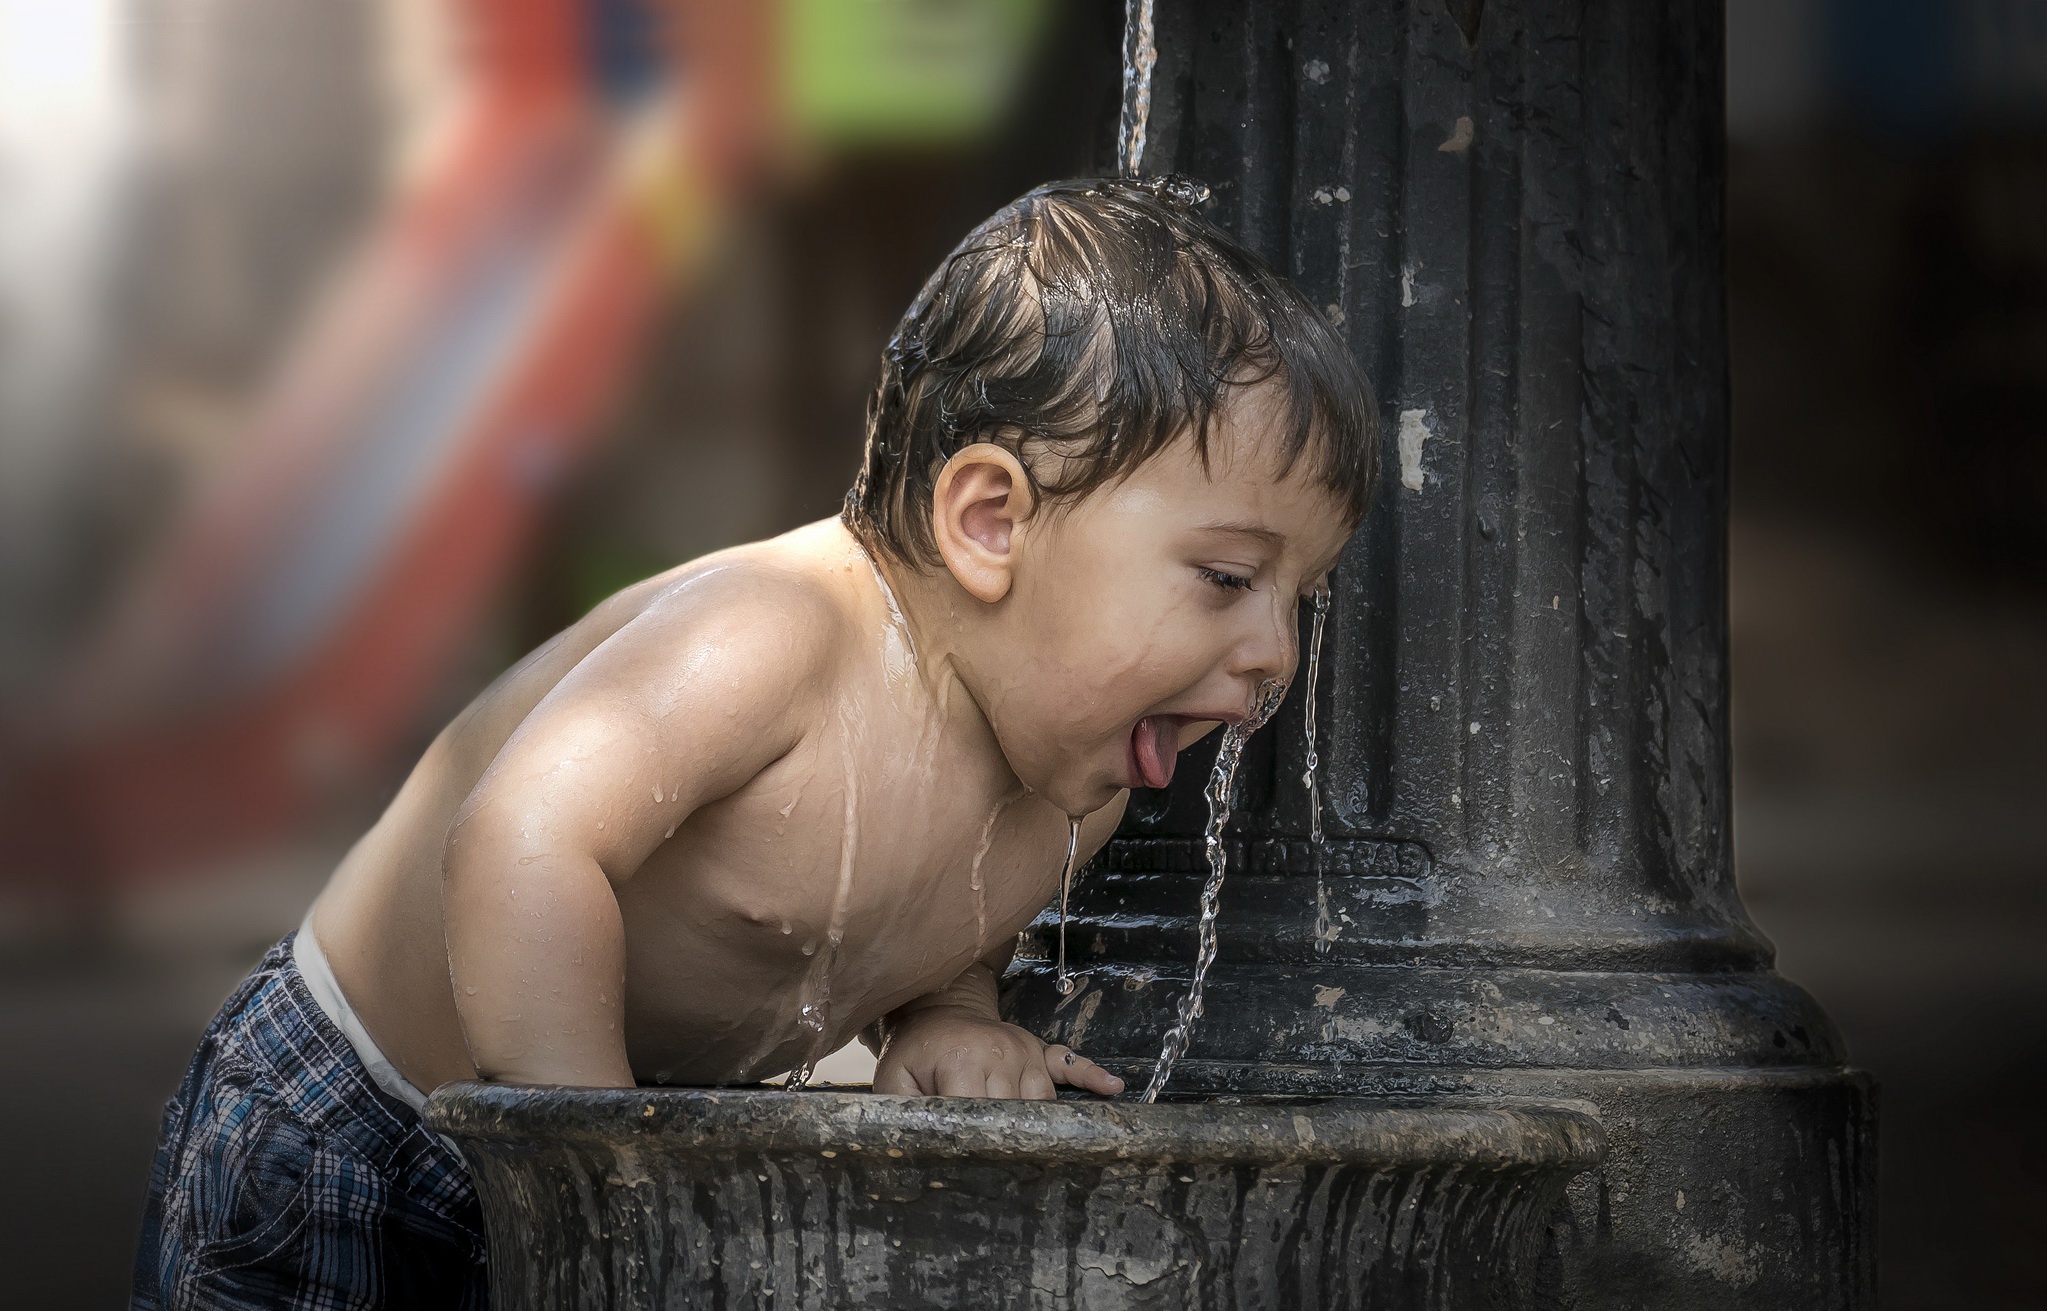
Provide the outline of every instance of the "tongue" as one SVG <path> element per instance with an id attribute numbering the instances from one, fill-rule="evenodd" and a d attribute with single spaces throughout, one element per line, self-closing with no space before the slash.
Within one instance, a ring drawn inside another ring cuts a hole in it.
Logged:
<path id="1" fill-rule="evenodd" d="M 1133 731 L 1132 750 L 1140 780 L 1148 788 L 1164 788 L 1171 782 L 1177 758 L 1178 743 L 1177 722 L 1169 716 L 1151 716 L 1140 720 Z"/>

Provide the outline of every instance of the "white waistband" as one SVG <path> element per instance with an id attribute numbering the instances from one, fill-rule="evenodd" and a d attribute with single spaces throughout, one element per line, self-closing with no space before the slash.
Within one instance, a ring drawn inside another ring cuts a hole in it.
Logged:
<path id="1" fill-rule="evenodd" d="M 384 1092 L 420 1112 L 428 1096 L 404 1077 L 380 1050 L 341 991 L 328 962 L 313 933 L 310 909 L 293 942 L 294 962 L 320 1008 L 348 1040 L 375 1084 Z"/>

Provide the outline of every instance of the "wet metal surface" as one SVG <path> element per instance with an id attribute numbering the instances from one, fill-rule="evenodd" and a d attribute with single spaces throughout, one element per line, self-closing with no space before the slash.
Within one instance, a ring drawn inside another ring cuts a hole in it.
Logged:
<path id="1" fill-rule="evenodd" d="M 1031 1102 L 752 1090 L 549 1090 L 460 1083 L 433 1096 L 428 1121 L 460 1142 L 477 1178 L 490 1231 L 494 1304 L 501 1311 L 547 1308 L 986 1308 L 1439 1309 L 1443 1311 L 1524 1306 L 1544 1225 L 1570 1177 L 1601 1159 L 1605 1136 L 1583 1104 L 1465 1097 L 1416 1101 L 1224 1096 L 1199 1102 Z"/>

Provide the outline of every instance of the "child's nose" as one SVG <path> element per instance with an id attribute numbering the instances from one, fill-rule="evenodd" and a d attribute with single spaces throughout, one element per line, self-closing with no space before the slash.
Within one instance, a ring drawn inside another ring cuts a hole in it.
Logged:
<path id="1" fill-rule="evenodd" d="M 1268 614 L 1247 633 L 1236 647 L 1230 673 L 1249 680 L 1255 686 L 1292 674 L 1297 658 L 1296 618 L 1293 607 L 1275 601 Z"/>

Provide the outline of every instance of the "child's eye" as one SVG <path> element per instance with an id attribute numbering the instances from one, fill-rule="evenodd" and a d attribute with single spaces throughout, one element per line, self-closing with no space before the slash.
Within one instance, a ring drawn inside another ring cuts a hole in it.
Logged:
<path id="1" fill-rule="evenodd" d="M 1236 591 L 1249 590 L 1254 586 L 1251 578 L 1238 576 L 1224 571 L 1206 567 L 1198 567 L 1197 571 L 1205 580 L 1226 591 Z"/>

